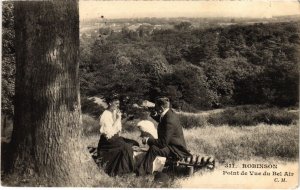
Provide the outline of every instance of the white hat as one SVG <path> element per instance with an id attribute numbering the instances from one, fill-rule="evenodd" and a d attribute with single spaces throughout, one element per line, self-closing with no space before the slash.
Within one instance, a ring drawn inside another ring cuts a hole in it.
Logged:
<path id="1" fill-rule="evenodd" d="M 147 120 L 141 120 L 141 121 L 137 123 L 137 126 L 141 131 L 146 132 L 150 134 L 156 139 L 158 138 L 157 131 L 157 130 L 155 126 L 151 121 Z"/>

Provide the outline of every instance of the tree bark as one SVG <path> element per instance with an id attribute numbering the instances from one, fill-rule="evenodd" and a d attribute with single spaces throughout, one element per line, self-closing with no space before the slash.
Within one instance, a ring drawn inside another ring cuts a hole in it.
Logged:
<path id="1" fill-rule="evenodd" d="M 78 69 L 79 65 L 79 21 L 78 4 L 77 0 L 55 0 L 53 1 L 27 1 L 15 3 L 16 55 L 16 76 L 15 99 L 15 114 L 14 127 L 11 144 L 12 170 L 14 172 L 30 174 L 35 174 L 40 178 L 41 185 L 50 186 L 84 186 L 88 185 L 89 172 L 90 157 L 87 152 L 87 148 L 81 144 L 80 109 Z"/>

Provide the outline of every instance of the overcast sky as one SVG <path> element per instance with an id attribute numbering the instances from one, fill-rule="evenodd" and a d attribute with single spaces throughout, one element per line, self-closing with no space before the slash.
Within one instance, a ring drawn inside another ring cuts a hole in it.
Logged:
<path id="1" fill-rule="evenodd" d="M 229 17 L 253 17 L 268 18 L 272 16 L 300 14 L 300 2 L 293 0 L 286 1 L 282 0 L 272 1 L 262 0 L 258 1 L 253 0 L 239 1 L 91 1 L 79 0 L 80 15 L 80 19 L 95 18 L 103 16 L 108 19 L 115 18 L 126 18 L 149 17 L 218 17 L 222 16 Z"/>

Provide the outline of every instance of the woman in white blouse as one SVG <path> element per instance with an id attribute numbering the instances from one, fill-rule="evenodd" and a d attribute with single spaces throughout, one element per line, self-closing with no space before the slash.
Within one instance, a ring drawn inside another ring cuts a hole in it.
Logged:
<path id="1" fill-rule="evenodd" d="M 108 175 L 113 176 L 129 173 L 134 171 L 134 167 L 133 154 L 132 144 L 128 143 L 123 137 L 119 136 L 122 128 L 121 119 L 121 112 L 119 109 L 120 101 L 117 99 L 112 99 L 109 104 L 108 109 L 104 111 L 100 117 L 100 133 L 101 133 L 99 142 L 98 147 L 98 154 L 102 161 L 102 166 L 104 167 L 105 171 Z"/>
<path id="2" fill-rule="evenodd" d="M 112 137 L 120 132 L 122 128 L 121 119 L 121 112 L 119 109 L 119 100 L 116 100 L 112 101 L 107 110 L 104 111 L 100 117 L 100 133 L 105 135 L 108 139 L 112 138 Z"/>

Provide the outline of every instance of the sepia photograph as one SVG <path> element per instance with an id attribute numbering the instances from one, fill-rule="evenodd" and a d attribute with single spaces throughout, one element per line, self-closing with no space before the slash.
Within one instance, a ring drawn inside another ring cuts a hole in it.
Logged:
<path id="1" fill-rule="evenodd" d="M 1 187 L 86 187 L 109 188 L 153 188 L 282 189 L 296 189 L 299 185 L 299 78 L 300 48 L 300 2 L 295 0 L 209 1 L 165 1 L 139 0 L 133 1 L 117 0 L 35 0 L 31 1 L 2 1 L 1 70 Z"/>

